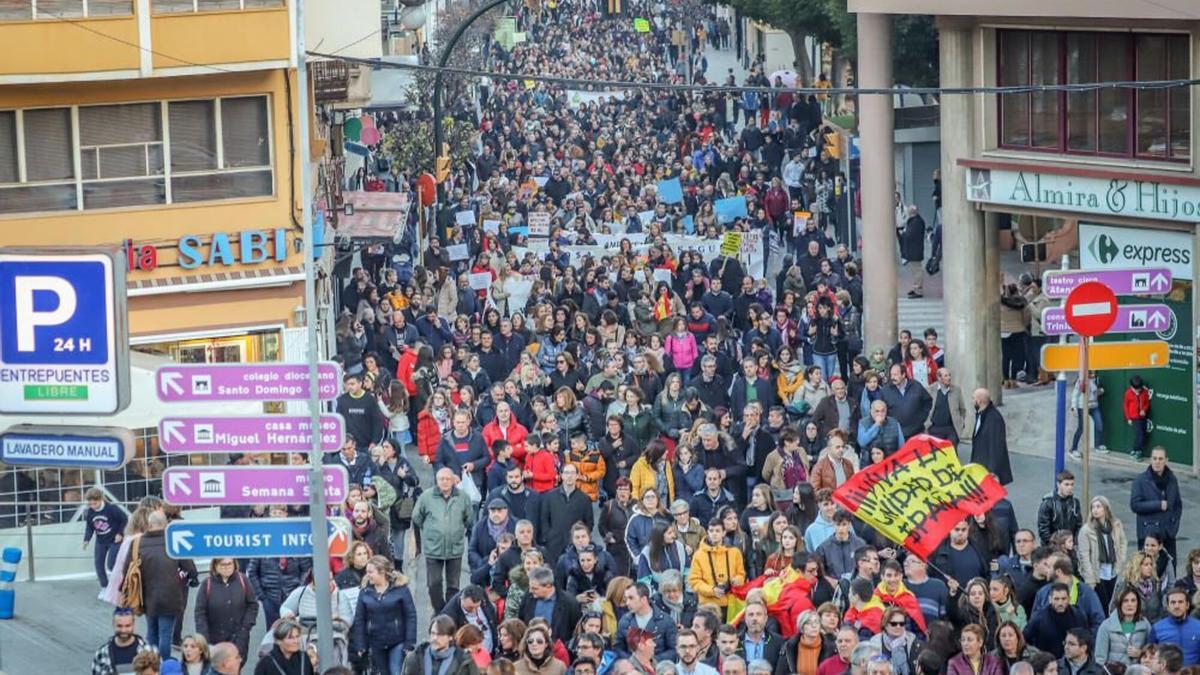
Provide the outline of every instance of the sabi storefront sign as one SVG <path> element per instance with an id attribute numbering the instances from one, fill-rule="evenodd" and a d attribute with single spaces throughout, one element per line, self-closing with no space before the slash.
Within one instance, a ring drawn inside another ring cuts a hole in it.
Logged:
<path id="1" fill-rule="evenodd" d="M 178 266 L 187 270 L 221 265 L 230 266 L 235 264 L 252 265 L 269 261 L 282 262 L 287 259 L 287 228 L 276 228 L 272 230 L 251 230 L 235 233 L 216 233 L 210 236 L 186 235 L 180 238 L 176 245 Z M 159 266 L 159 248 L 152 244 L 137 244 L 130 239 L 123 243 L 128 270 L 153 271 Z"/>
<path id="2" fill-rule="evenodd" d="M 1180 185 L 1139 178 L 1100 178 L 1027 171 L 968 167 L 967 196 L 969 201 L 1018 207 L 1048 209 L 1101 215 L 1192 222 L 1200 220 L 1200 187 Z"/>

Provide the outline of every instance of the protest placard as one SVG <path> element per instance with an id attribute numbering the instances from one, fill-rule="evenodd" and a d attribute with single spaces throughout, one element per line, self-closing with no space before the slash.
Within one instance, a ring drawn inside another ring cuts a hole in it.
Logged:
<path id="1" fill-rule="evenodd" d="M 483 290 L 488 289 L 492 281 L 491 274 L 490 272 L 480 272 L 478 273 L 473 273 L 469 275 L 469 283 L 471 288 L 477 290 Z"/>
<path id="2" fill-rule="evenodd" d="M 485 233 L 498 233 L 501 221 L 492 219 L 485 219 L 482 223 L 482 227 Z"/>
<path id="3" fill-rule="evenodd" d="M 683 202 L 683 193 L 680 178 L 676 177 L 669 179 L 659 181 L 657 188 L 658 197 L 659 201 L 665 204 L 674 204 Z"/>
<path id="4" fill-rule="evenodd" d="M 714 204 L 714 209 L 719 223 L 729 223 L 733 221 L 737 218 L 748 218 L 748 213 L 747 204 L 745 196 L 737 196 L 718 200 Z"/>
<path id="5" fill-rule="evenodd" d="M 473 211 L 468 210 L 466 211 L 459 211 L 455 213 L 455 221 L 458 226 L 472 226 L 476 223 L 475 214 Z"/>
<path id="6" fill-rule="evenodd" d="M 742 237 L 742 232 L 731 231 L 725 233 L 721 244 L 720 253 L 725 256 L 735 257 L 739 255 L 741 251 Z"/>
<path id="7" fill-rule="evenodd" d="M 529 236 L 534 237 L 548 237 L 550 233 L 550 229 L 551 213 L 535 211 L 528 214 L 528 222 Z"/>
<path id="8" fill-rule="evenodd" d="M 468 245 L 464 243 L 445 247 L 450 261 L 466 260 L 469 256 Z"/>

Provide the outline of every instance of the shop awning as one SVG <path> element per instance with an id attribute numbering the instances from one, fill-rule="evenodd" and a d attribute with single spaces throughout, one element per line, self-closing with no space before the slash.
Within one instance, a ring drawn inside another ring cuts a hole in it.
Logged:
<path id="1" fill-rule="evenodd" d="M 337 235 L 353 239 L 393 239 L 405 224 L 410 206 L 412 193 L 404 192 L 377 192 L 347 191 L 343 193 L 344 204 L 353 206 L 353 215 L 338 214 Z"/>
<path id="2" fill-rule="evenodd" d="M 155 372 L 159 366 L 175 363 L 169 359 L 134 351 L 131 355 L 131 401 L 128 408 L 115 416 L 105 417 L 77 416 L 0 416 L 0 430 L 19 424 L 99 426 L 114 426 L 133 430 L 156 427 L 162 417 L 171 415 L 194 416 L 253 414 L 262 412 L 262 404 L 252 402 L 236 402 L 164 403 L 159 401 L 155 391 Z"/>

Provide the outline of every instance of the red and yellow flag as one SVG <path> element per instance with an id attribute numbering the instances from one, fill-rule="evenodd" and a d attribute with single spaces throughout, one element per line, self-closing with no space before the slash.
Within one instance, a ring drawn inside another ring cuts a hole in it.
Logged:
<path id="1" fill-rule="evenodd" d="M 810 597 L 812 584 L 798 572 L 789 567 L 776 576 L 762 575 L 740 586 L 732 588 L 726 619 L 733 625 L 739 625 L 746 598 L 753 589 L 762 588 L 769 615 L 777 620 L 784 638 L 791 638 L 796 633 L 796 620 L 805 611 L 815 609 Z"/>
<path id="2" fill-rule="evenodd" d="M 660 321 L 671 316 L 671 304 L 669 292 L 661 294 L 654 307 L 654 318 Z"/>
<path id="3" fill-rule="evenodd" d="M 918 435 L 908 440 L 901 449 L 883 461 L 860 470 L 834 491 L 833 499 L 883 535 L 924 559 L 928 559 L 954 526 L 968 516 L 984 513 L 1006 496 L 1006 490 L 985 467 L 976 464 L 960 465 L 955 447 L 950 442 L 927 435 Z"/>

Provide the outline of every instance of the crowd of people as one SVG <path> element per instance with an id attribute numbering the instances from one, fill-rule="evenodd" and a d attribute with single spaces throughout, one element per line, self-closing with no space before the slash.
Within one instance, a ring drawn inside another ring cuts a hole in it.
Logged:
<path id="1" fill-rule="evenodd" d="M 920 433 L 972 444 L 972 457 L 1007 483 L 1012 481 L 1003 420 L 983 389 L 966 396 L 954 383 L 933 329 L 882 347 L 862 344 L 862 274 L 853 243 L 836 239 L 840 177 L 816 96 L 625 91 L 577 103 L 562 86 L 497 79 L 479 92 L 480 152 L 434 220 L 435 232 L 414 265 L 372 252 L 341 288 L 336 357 L 346 374 L 336 410 L 346 420 L 346 442 L 326 460 L 347 469 L 348 497 L 329 511 L 352 522 L 353 545 L 332 567 L 333 588 L 317 588 L 308 558 L 214 559 L 205 578 L 192 563 L 168 558 L 162 532 L 177 511 L 148 496 L 122 527 L 101 494 L 88 493 L 99 575 L 114 605 L 113 636 L 95 652 L 92 675 L 126 672 L 235 675 L 250 661 L 256 675 L 317 673 L 314 629 L 318 594 L 331 594 L 336 652 L 320 660 L 325 673 L 408 675 L 747 675 L 1173 675 L 1200 666 L 1200 620 L 1190 614 L 1200 578 L 1200 548 L 1177 571 L 1175 542 L 1181 519 L 1179 488 L 1160 447 L 1130 490 L 1137 536 L 1127 538 L 1106 497 L 1096 495 L 1083 511 L 1066 471 L 1040 505 L 1035 529 L 1020 528 L 1009 500 L 958 525 L 927 562 L 884 537 L 833 501 L 832 492 L 863 467 L 882 461 Z M 559 0 L 515 17 L 527 38 L 510 49 L 490 45 L 497 69 L 573 78 L 707 83 L 706 47 L 724 44 L 710 7 L 696 3 L 630 2 L 625 16 L 574 0 Z M 718 240 L 729 230 L 763 233 L 786 252 L 780 272 L 768 279 L 769 244 L 760 270 L 730 251 L 708 256 L 669 244 L 668 233 Z M 921 215 L 906 214 L 906 260 L 926 233 Z M 600 235 L 630 237 L 602 255 L 578 253 Z M 745 217 L 718 218 L 717 200 L 744 196 Z M 293 517 L 305 509 L 273 506 L 222 515 Z M 679 178 L 683 195 L 667 204 L 656 189 L 667 178 Z M 545 236 L 529 232 L 532 214 L 549 214 Z M 774 86 L 757 62 L 744 82 Z M 186 610 L 195 614 L 195 634 L 178 635 Z M 414 563 L 423 568 L 425 589 L 409 583 Z M 428 601 L 432 620 L 418 626 L 417 606 Z M 802 592 L 775 597 L 771 580 Z M 262 643 L 250 644 L 255 625 L 269 628 Z M 146 617 L 145 637 L 134 632 L 135 614 Z M 639 31 L 630 16 L 647 17 L 649 32 Z"/>

